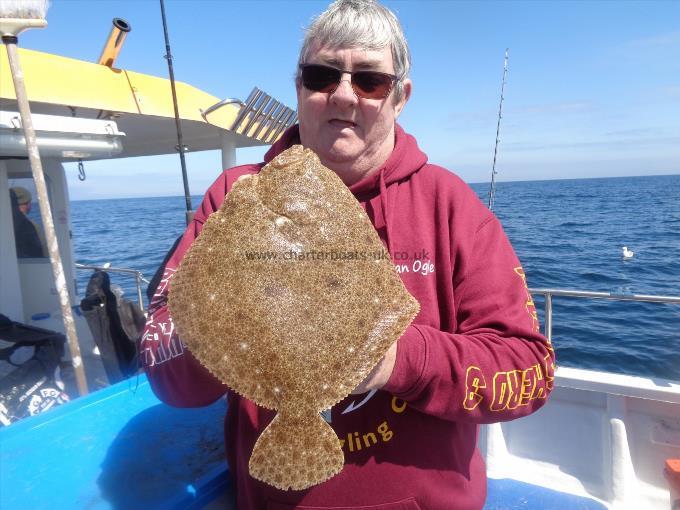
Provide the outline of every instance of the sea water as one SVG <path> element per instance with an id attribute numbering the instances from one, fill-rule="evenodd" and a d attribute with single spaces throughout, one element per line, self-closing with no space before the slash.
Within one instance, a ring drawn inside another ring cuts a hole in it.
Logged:
<path id="1" fill-rule="evenodd" d="M 497 186 L 494 208 L 524 267 L 531 288 L 552 288 L 632 294 L 680 295 L 680 175 L 517 182 L 500 182 Z M 641 376 L 680 380 L 680 304 L 643 303 L 555 297 L 553 301 L 553 340 L 559 365 L 594 369 Z M 110 262 L 112 266 L 139 270 L 150 280 L 174 240 L 185 230 L 184 197 L 157 197 L 153 198 L 74 201 L 71 205 L 76 260 L 81 263 L 99 265 Z M 112 274 L 112 281 L 122 287 L 127 298 L 137 300 L 134 279 Z M 79 270 L 79 292 L 83 294 L 90 273 Z M 473 188 L 486 203 L 488 184 L 473 184 Z M 544 301 L 540 295 L 534 295 L 542 325 Z M 623 245 L 636 253 L 630 260 L 622 257 Z M 193 197 L 194 208 L 200 204 L 201 197 Z"/>

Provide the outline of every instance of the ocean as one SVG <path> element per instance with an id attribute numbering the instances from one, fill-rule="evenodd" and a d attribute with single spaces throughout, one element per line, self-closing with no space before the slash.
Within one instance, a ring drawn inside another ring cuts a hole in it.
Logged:
<path id="1" fill-rule="evenodd" d="M 680 175 L 515 182 L 497 183 L 494 209 L 514 247 L 525 270 L 530 287 L 641 294 L 680 296 Z M 680 380 L 680 304 L 643 303 L 562 297 L 553 297 L 553 339 L 558 365 L 607 371 L 653 378 Z M 110 262 L 113 267 L 137 269 L 150 279 L 176 238 L 185 228 L 184 197 L 157 197 L 153 198 L 117 199 L 72 202 L 73 237 L 77 262 L 98 265 Z M 113 275 L 111 280 L 122 287 L 128 299 L 137 299 L 133 278 Z M 485 203 L 489 184 L 471 184 L 473 188 Z M 79 270 L 79 291 L 83 294 L 90 272 Z M 544 301 L 540 295 L 534 295 L 542 326 Z M 623 245 L 636 253 L 632 259 L 622 259 Z M 192 197 L 194 208 L 200 204 L 201 197 Z"/>

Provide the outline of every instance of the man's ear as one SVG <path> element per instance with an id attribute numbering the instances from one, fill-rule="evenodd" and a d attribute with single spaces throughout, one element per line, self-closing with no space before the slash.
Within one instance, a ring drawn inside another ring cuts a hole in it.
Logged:
<path id="1" fill-rule="evenodd" d="M 402 83 L 402 96 L 400 100 L 395 104 L 395 118 L 398 117 L 411 96 L 412 90 L 412 81 L 409 79 L 404 79 Z"/>

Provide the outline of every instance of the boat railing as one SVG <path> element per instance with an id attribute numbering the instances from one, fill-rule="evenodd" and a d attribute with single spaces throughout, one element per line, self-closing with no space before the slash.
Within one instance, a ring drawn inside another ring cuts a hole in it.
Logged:
<path id="1" fill-rule="evenodd" d="M 559 289 L 545 288 L 530 288 L 529 291 L 534 295 L 542 295 L 545 299 L 544 314 L 544 334 L 550 340 L 552 340 L 552 305 L 553 297 L 557 296 L 561 297 L 584 298 L 600 299 L 620 301 L 630 301 L 680 304 L 680 296 L 649 295 L 645 294 L 621 293 L 599 292 Z"/>
<path id="2" fill-rule="evenodd" d="M 552 341 L 553 307 L 553 297 L 586 298 L 619 301 L 653 302 L 655 303 L 680 304 L 680 296 L 672 296 L 624 293 L 602 292 L 547 288 L 530 288 L 531 295 L 542 295 L 545 299 L 544 308 L 544 335 Z M 76 269 L 83 270 L 98 270 L 133 275 L 135 279 L 138 302 L 141 311 L 145 312 L 143 301 L 142 282 L 150 284 L 140 271 L 132 269 L 111 267 L 107 265 L 100 266 L 75 263 Z"/>
<path id="3" fill-rule="evenodd" d="M 143 275 L 140 271 L 126 268 L 118 268 L 107 265 L 99 266 L 76 263 L 75 266 L 77 270 L 99 270 L 107 272 L 121 273 L 134 276 L 136 284 L 136 288 L 138 301 L 138 305 L 141 311 L 145 312 L 143 300 L 142 287 L 142 282 L 149 284 L 150 282 Z"/>

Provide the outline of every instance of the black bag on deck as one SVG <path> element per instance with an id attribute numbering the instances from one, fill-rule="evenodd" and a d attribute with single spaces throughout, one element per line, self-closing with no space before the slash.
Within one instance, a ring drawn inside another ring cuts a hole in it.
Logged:
<path id="1" fill-rule="evenodd" d="M 91 277 L 87 286 L 85 298 L 81 302 L 81 307 L 100 353 L 102 361 L 110 383 L 113 384 L 127 378 L 135 373 L 137 369 L 137 342 L 143 330 L 145 319 L 144 315 L 135 304 L 123 298 L 118 298 L 111 290 L 110 279 L 108 273 L 97 270 Z"/>
<path id="2" fill-rule="evenodd" d="M 69 397 L 64 391 L 64 386 L 59 376 L 59 363 L 64 353 L 65 335 L 56 332 L 15 322 L 0 313 L 0 339 L 3 346 L 0 350 L 0 362 L 3 374 L 0 378 L 0 426 L 6 426 L 25 417 L 35 415 L 68 401 Z M 25 361 L 17 363 L 13 360 L 20 349 L 33 353 Z"/>

